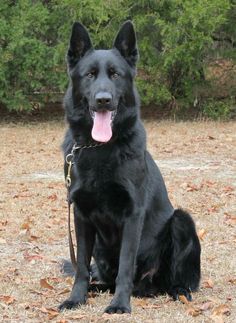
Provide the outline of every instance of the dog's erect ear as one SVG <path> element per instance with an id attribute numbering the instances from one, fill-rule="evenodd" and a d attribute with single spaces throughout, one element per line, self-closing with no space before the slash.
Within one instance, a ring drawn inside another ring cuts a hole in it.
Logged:
<path id="1" fill-rule="evenodd" d="M 92 48 L 92 43 L 89 36 L 88 32 L 84 26 L 78 22 L 73 23 L 72 31 L 70 40 L 69 49 L 67 55 L 67 59 L 69 67 L 72 68 L 74 67 L 81 57 L 83 57 L 86 52 L 90 49 Z"/>
<path id="2" fill-rule="evenodd" d="M 115 39 L 114 44 L 113 46 L 117 49 L 118 49 L 121 54 L 131 66 L 135 66 L 136 63 L 138 59 L 138 51 L 136 43 L 136 37 L 134 29 L 134 27 L 131 21 L 126 21 L 122 26 L 119 31 Z"/>

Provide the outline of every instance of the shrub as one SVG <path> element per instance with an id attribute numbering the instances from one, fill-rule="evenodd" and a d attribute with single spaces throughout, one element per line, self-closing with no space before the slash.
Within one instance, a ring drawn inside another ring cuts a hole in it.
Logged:
<path id="1" fill-rule="evenodd" d="M 125 0 L 116 1 L 108 0 L 41 0 L 21 0 L 17 1 L 1 0 L 0 5 L 0 56 L 0 100 L 10 110 L 29 110 L 46 102 L 58 99 L 58 95 L 65 90 L 67 83 L 65 56 L 71 28 L 73 21 L 79 20 L 86 25 L 90 32 L 95 46 L 99 47 L 110 46 L 121 22 L 127 19 L 132 19 L 136 26 L 141 58 L 139 64 L 137 82 L 144 104 L 164 105 L 173 100 L 184 99 L 191 104 L 195 100 L 194 86 L 199 82 L 204 82 L 204 64 L 208 56 L 213 34 L 221 26 L 227 30 L 227 19 L 229 10 L 233 5 L 233 0 L 188 0 L 184 1 L 178 0 L 139 0 L 135 1 Z"/>
<path id="2" fill-rule="evenodd" d="M 215 120 L 219 120 L 219 119 L 223 120 L 227 120 L 231 117 L 232 117 L 233 110 L 235 110 L 235 102 L 232 101 L 234 100 L 219 101 L 215 101 L 217 100 L 210 99 L 204 103 L 202 110 L 203 115 L 208 118 Z"/>

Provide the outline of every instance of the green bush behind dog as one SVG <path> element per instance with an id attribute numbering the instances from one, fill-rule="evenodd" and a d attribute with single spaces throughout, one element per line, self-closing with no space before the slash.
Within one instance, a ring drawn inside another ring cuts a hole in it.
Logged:
<path id="1" fill-rule="evenodd" d="M 213 116 L 209 109 L 209 102 L 205 104 L 201 89 L 207 86 L 205 66 L 208 62 L 227 54 L 227 59 L 234 59 L 236 36 L 234 25 L 236 14 L 236 5 L 234 0 L 159 0 L 118 1 L 104 0 L 62 0 L 33 1 L 27 0 L 12 1 L 2 0 L 0 4 L 0 102 L 10 110 L 31 110 L 46 103 L 56 101 L 67 85 L 67 79 L 65 71 L 65 55 L 68 37 L 73 21 L 80 20 L 86 26 L 92 35 L 96 47 L 102 47 L 111 41 L 115 31 L 123 20 L 132 19 L 135 24 L 139 41 L 140 59 L 138 69 L 137 82 L 144 105 L 172 106 L 171 108 L 184 108 L 195 105 L 206 115 Z M 231 110 L 225 102 L 218 106 L 219 116 L 227 117 Z M 230 104 L 232 103 L 232 93 L 227 93 Z M 210 92 L 206 95 L 211 98 L 211 103 L 214 99 Z M 222 44 L 215 49 L 217 43 Z M 220 111 L 222 105 L 225 112 Z"/>

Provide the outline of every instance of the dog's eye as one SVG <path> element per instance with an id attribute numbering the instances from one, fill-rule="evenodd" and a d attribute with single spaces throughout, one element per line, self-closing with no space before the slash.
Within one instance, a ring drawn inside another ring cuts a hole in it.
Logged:
<path id="1" fill-rule="evenodd" d="M 86 76 L 91 79 L 92 78 L 95 76 L 95 71 L 91 71 L 87 73 Z"/>
<path id="2" fill-rule="evenodd" d="M 111 72 L 111 76 L 113 79 L 117 79 L 119 77 L 119 73 L 115 72 Z"/>

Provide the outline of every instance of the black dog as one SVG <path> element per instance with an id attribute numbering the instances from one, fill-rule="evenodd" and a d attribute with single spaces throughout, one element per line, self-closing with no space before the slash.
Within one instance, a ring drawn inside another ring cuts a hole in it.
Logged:
<path id="1" fill-rule="evenodd" d="M 93 49 L 88 33 L 80 23 L 74 23 L 67 57 L 70 83 L 65 99 L 65 107 L 69 128 L 64 141 L 64 149 L 65 157 L 71 152 L 73 145 L 77 145 L 74 156 L 71 178 L 70 200 L 74 205 L 74 216 L 77 246 L 77 267 L 74 285 L 70 297 L 60 305 L 60 309 L 69 309 L 85 303 L 88 291 L 91 267 L 90 262 L 92 256 L 95 261 L 93 268 L 96 276 L 108 286 L 113 286 L 115 293 L 110 305 L 106 309 L 106 313 L 131 313 L 130 298 L 131 294 L 145 296 L 168 292 L 176 300 L 180 294 L 191 300 L 191 292 L 198 288 L 200 277 L 200 246 L 193 221 L 189 214 L 180 209 L 174 210 L 168 198 L 164 182 L 159 170 L 146 148 L 146 140 L 145 131 L 139 115 L 139 98 L 134 85 L 135 67 L 138 57 L 135 32 L 132 23 L 128 21 L 120 29 L 111 50 L 97 50 Z M 68 172 L 67 162 L 64 173 Z"/>

